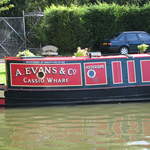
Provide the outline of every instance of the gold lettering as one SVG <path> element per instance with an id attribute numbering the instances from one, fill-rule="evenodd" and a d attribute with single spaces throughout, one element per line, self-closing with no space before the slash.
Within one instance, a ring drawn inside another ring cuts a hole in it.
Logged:
<path id="1" fill-rule="evenodd" d="M 31 72 L 30 67 L 26 68 L 25 69 L 25 74 L 27 75 L 31 74 Z"/>
<path id="2" fill-rule="evenodd" d="M 18 68 L 16 71 L 16 76 L 18 76 L 22 75 L 22 74 Z"/>

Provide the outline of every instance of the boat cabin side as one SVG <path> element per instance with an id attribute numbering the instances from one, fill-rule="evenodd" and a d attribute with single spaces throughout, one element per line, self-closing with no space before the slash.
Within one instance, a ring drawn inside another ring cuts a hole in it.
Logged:
<path id="1" fill-rule="evenodd" d="M 64 57 L 42 58 L 6 58 L 7 79 L 7 83 L 8 89 L 58 89 L 62 89 L 67 88 L 65 89 L 90 88 L 108 88 L 132 86 L 145 86 L 150 85 L 150 68 L 149 70 L 150 62 L 150 55 L 146 54 L 136 54 L 127 56 L 121 55 L 115 56 L 111 56 L 91 57 L 93 58 L 85 57 L 74 58 L 72 57 Z"/>

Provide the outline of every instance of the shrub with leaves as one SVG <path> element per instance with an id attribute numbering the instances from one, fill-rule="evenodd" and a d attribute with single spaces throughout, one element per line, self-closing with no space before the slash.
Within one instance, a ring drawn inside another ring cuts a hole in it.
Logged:
<path id="1" fill-rule="evenodd" d="M 35 57 L 35 55 L 31 52 L 29 52 L 31 51 L 27 49 L 23 51 L 18 53 L 16 56 L 17 57 Z"/>
<path id="2" fill-rule="evenodd" d="M 13 4 L 9 4 L 10 0 L 0 0 L 0 12 L 8 10 L 14 7 L 14 5 Z"/>
<path id="3" fill-rule="evenodd" d="M 77 51 L 75 54 L 74 52 L 74 56 L 78 57 L 83 56 L 87 56 L 88 48 L 82 49 L 79 47 L 78 46 Z"/>
<path id="4" fill-rule="evenodd" d="M 137 46 L 140 52 L 140 53 L 144 53 L 147 49 L 147 48 L 150 46 L 146 44 L 142 44 Z"/>

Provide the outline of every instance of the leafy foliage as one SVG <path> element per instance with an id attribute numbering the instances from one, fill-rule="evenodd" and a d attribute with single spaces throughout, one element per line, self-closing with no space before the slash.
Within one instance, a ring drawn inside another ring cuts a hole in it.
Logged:
<path id="1" fill-rule="evenodd" d="M 31 51 L 27 49 L 23 51 L 21 51 L 15 56 L 18 57 L 23 57 L 21 56 L 26 57 L 35 57 L 35 55 L 31 52 L 29 52 Z"/>
<path id="2" fill-rule="evenodd" d="M 88 49 L 87 48 L 83 49 L 82 50 L 79 46 L 77 49 L 77 52 L 74 53 L 74 56 L 78 57 L 83 56 L 87 56 Z"/>
<path id="3" fill-rule="evenodd" d="M 83 5 L 88 5 L 102 3 L 106 3 L 110 4 L 114 3 L 120 5 L 137 5 L 142 6 L 147 3 L 149 3 L 149 0 L 33 0 L 0 0 L 4 3 L 2 5 L 7 3 L 8 2 L 9 2 L 15 6 L 15 7 L 7 12 L 1 14 L 1 15 L 6 16 L 22 16 L 22 11 L 24 10 L 26 12 L 40 11 L 44 11 L 45 8 L 49 6 L 55 5 L 59 6 L 57 5 L 69 6 L 74 5 L 78 6 Z M 12 7 L 11 5 L 8 7 Z M 4 9 L 7 9 L 7 7 L 6 8 Z"/>
<path id="4" fill-rule="evenodd" d="M 63 6 L 57 6 L 53 5 L 45 10 L 45 16 L 43 21 L 37 31 L 39 36 L 39 40 L 42 41 L 43 45 L 48 44 L 56 45 L 59 49 L 61 54 L 66 51 L 70 53 L 74 53 L 76 48 L 80 45 L 82 47 L 94 48 L 94 52 L 98 46 L 99 42 L 104 39 L 107 39 L 119 32 L 133 30 L 142 30 L 150 32 L 150 3 L 143 6 L 143 7 L 132 5 L 133 6 L 126 5 L 121 6 L 114 3 L 112 4 L 100 3 L 96 5 L 89 5 L 79 6 L 73 5 L 69 7 Z"/>
<path id="5" fill-rule="evenodd" d="M 74 53 L 76 49 L 79 45 L 82 47 L 97 48 L 100 40 L 105 39 L 112 37 L 115 33 L 128 30 L 142 30 L 150 32 L 150 5 L 149 0 L 35 0 L 37 1 L 29 0 L 1 0 L 0 5 L 4 10 L 5 6 L 11 6 L 10 3 L 12 3 L 15 7 L 1 14 L 1 16 L 22 16 L 22 11 L 25 10 L 25 12 L 34 11 L 41 11 L 45 10 L 45 16 L 42 22 L 38 27 L 34 26 L 36 33 L 36 39 L 33 39 L 33 44 L 39 41 L 43 43 L 41 45 L 50 44 L 54 45 L 60 48 L 60 53 Z M 31 27 L 30 23 L 28 26 Z"/>
<path id="6" fill-rule="evenodd" d="M 119 5 L 143 5 L 149 2 L 149 0 L 97 0 L 100 2 L 115 3 Z"/>
<path id="7" fill-rule="evenodd" d="M 0 84 L 6 84 L 6 75 L 5 64 L 4 63 L 0 63 Z"/>
<path id="8" fill-rule="evenodd" d="M 10 0 L 1 0 L 0 3 L 0 12 L 4 11 L 9 10 L 9 9 L 14 7 L 14 5 L 10 4 L 9 3 Z"/>
<path id="9" fill-rule="evenodd" d="M 49 44 L 57 46 L 59 48 L 61 48 L 61 52 L 65 53 L 65 51 L 70 51 L 74 52 L 74 51 L 79 44 L 82 47 L 87 44 L 88 34 L 85 27 L 84 26 L 84 21 L 82 20 L 82 16 L 84 13 L 85 7 L 79 7 L 75 6 L 71 7 L 59 6 L 54 6 L 54 5 L 49 8 L 46 9 L 45 14 L 44 20 L 37 32 L 40 31 L 40 40 L 43 41 L 43 44 Z"/>
<path id="10" fill-rule="evenodd" d="M 140 44 L 142 45 L 138 45 L 138 50 L 139 48 L 140 53 L 143 53 L 148 49 L 149 45 L 145 44 Z"/>

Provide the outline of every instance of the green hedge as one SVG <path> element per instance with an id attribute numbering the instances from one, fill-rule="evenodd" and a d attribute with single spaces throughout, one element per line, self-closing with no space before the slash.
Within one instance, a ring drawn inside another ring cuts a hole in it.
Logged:
<path id="1" fill-rule="evenodd" d="M 83 46 L 86 44 L 88 37 L 87 38 L 88 34 L 86 31 L 86 27 L 85 29 L 83 19 L 84 12 L 86 9 L 85 7 L 81 8 L 75 6 L 73 7 L 67 7 L 61 6 L 55 7 L 57 6 L 52 6 L 48 9 L 46 9 L 45 13 L 45 17 L 43 22 L 41 25 L 41 29 L 37 30 L 42 34 L 40 34 L 41 40 L 42 40 L 44 44 L 52 44 L 59 47 L 63 53 L 68 52 L 74 52 L 73 49 L 76 49 L 78 45 L 79 46 Z"/>
<path id="2" fill-rule="evenodd" d="M 0 16 L 14 16 L 14 17 L 18 16 L 22 16 L 22 10 L 24 10 L 26 12 L 38 11 L 42 11 L 46 8 L 45 7 L 55 4 L 53 5 L 58 5 L 71 6 L 72 4 L 77 5 L 85 5 L 96 4 L 104 2 L 111 4 L 111 3 L 115 3 L 121 5 L 127 5 L 125 4 L 134 5 L 132 4 L 142 6 L 150 1 L 148 0 L 4 0 L 0 0 L 1 4 L 3 3 L 7 3 L 7 1 L 9 2 L 9 3 L 14 5 L 14 7 L 8 11 L 0 12 Z M 0 5 L 3 7 L 6 5 Z"/>
<path id="3" fill-rule="evenodd" d="M 145 5 L 142 7 L 134 6 L 120 6 L 116 4 L 111 4 L 101 3 L 97 5 L 81 6 L 77 6 L 73 5 L 69 7 L 63 6 L 54 6 L 54 5 L 50 7 L 45 10 L 45 16 L 43 21 L 38 29 L 39 33 L 41 42 L 42 41 L 43 45 L 48 44 L 52 44 L 59 47 L 61 53 L 72 53 L 77 50 L 75 49 L 79 46 L 83 48 L 87 47 L 89 48 L 93 48 L 95 44 L 99 41 L 103 39 L 112 37 L 115 33 L 123 31 L 134 30 L 142 30 L 150 32 L 150 4 Z"/>

